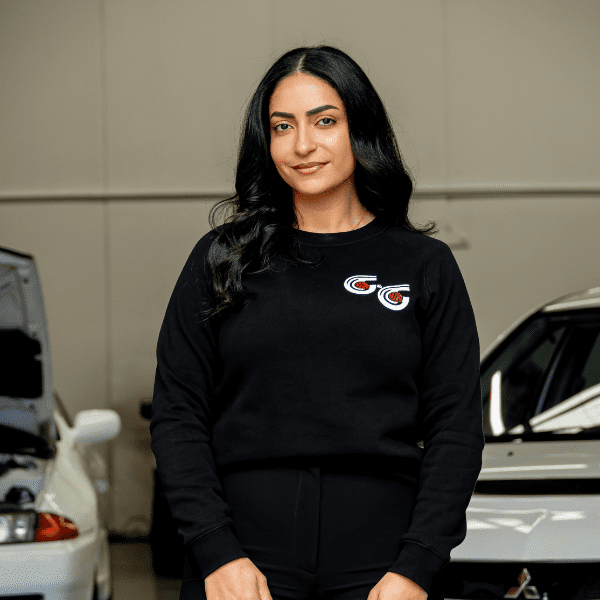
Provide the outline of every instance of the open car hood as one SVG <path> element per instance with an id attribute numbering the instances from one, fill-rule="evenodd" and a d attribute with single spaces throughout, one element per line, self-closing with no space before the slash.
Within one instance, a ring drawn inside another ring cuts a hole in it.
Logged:
<path id="1" fill-rule="evenodd" d="M 0 436 L 5 439 L 19 437 L 19 432 L 24 432 L 24 438 L 31 439 L 31 435 L 42 437 L 48 440 L 55 437 L 55 426 L 53 418 L 54 394 L 48 333 L 40 280 L 34 257 L 12 249 L 0 246 L 0 426 L 9 426 L 17 430 L 16 435 Z M 15 442 L 0 441 L 0 453 L 7 451 L 6 445 Z"/>

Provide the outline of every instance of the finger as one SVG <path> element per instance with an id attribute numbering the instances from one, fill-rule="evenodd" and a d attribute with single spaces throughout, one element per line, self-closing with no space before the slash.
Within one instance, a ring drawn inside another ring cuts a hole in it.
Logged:
<path id="1" fill-rule="evenodd" d="M 258 587 L 260 600 L 273 600 L 269 590 L 266 578 L 258 578 Z"/>
<path id="2" fill-rule="evenodd" d="M 370 592 L 367 598 L 367 600 L 378 600 L 379 598 L 379 591 L 376 585 Z"/>

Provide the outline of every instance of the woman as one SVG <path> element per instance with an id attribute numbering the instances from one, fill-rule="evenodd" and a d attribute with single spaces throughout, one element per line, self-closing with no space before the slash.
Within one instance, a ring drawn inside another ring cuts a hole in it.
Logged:
<path id="1" fill-rule="evenodd" d="M 334 600 L 420 600 L 441 598 L 440 573 L 466 534 L 466 509 L 481 467 L 483 437 L 479 371 L 479 342 L 468 292 L 449 246 L 430 236 L 435 224 L 418 230 L 407 217 L 412 186 L 382 102 L 364 72 L 348 55 L 331 46 L 295 48 L 280 57 L 263 77 L 249 105 L 238 159 L 235 196 L 222 202 L 235 208 L 230 222 L 214 228 L 196 243 L 175 285 L 159 335 L 151 431 L 158 472 L 186 551 L 180 599 L 230 600 L 327 598 Z"/>

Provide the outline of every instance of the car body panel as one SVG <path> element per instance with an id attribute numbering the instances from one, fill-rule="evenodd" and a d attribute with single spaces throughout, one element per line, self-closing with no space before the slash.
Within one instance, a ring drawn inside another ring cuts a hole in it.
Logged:
<path id="1" fill-rule="evenodd" d="M 524 480 L 534 483 L 538 480 L 557 482 L 562 479 L 568 484 L 574 479 L 600 479 L 600 440 L 575 440 L 554 442 L 491 443 L 486 445 L 483 457 L 483 464 L 479 481 L 507 482 L 503 494 L 486 495 L 474 493 L 467 509 L 467 535 L 464 542 L 451 551 L 452 560 L 465 561 L 552 561 L 575 560 L 579 561 L 600 560 L 600 494 L 566 494 L 562 492 L 565 486 L 556 485 L 558 493 L 550 495 L 541 493 L 522 495 L 511 493 L 511 485 L 518 491 L 515 481 Z"/>
<path id="2" fill-rule="evenodd" d="M 586 440 L 543 441 L 512 443 L 487 443 L 484 450 L 479 481 L 500 480 L 524 480 L 547 479 L 600 478 L 600 440 Z"/>
<path id="3" fill-rule="evenodd" d="M 467 536 L 464 542 L 451 551 L 452 561 L 600 561 L 600 545 L 598 541 L 600 533 L 600 495 L 584 496 L 480 496 L 474 495 L 467 510 Z"/>
<path id="4" fill-rule="evenodd" d="M 41 349 L 39 360 L 42 364 L 42 395 L 37 398 L 17 398 L 0 395 L 0 423 L 10 423 L 36 434 L 40 424 L 52 421 L 54 406 L 54 390 L 49 341 L 41 283 L 36 264 L 33 256 L 16 251 L 0 246 L 0 328 L 19 330 L 40 343 Z"/>
<path id="5" fill-rule="evenodd" d="M 52 369 L 48 333 L 40 280 L 34 257 L 11 249 L 0 247 L 0 332 L 15 331 L 39 342 L 41 352 L 33 358 L 41 363 L 41 393 L 37 398 L 0 395 L 0 423 L 30 434 L 41 435 L 49 440 L 54 451 L 49 458 L 0 451 L 0 513 L 10 491 L 22 490 L 19 503 L 22 508 L 51 513 L 67 518 L 77 526 L 78 536 L 71 539 L 41 542 L 0 544 L 0 597 L 27 594 L 43 594 L 45 600 L 68 598 L 90 600 L 96 587 L 97 600 L 108 600 L 112 593 L 111 567 L 108 540 L 108 468 L 103 458 L 91 445 L 76 442 L 73 425 L 53 387 Z"/>
<path id="6" fill-rule="evenodd" d="M 593 569 L 587 584 L 595 585 L 594 573 L 600 583 L 600 431 L 594 430 L 600 423 L 600 386 L 596 379 L 586 380 L 585 388 L 572 395 L 559 396 L 559 403 L 548 405 L 540 399 L 539 410 L 528 420 L 529 430 L 522 425 L 511 428 L 504 437 L 487 436 L 482 458 L 482 469 L 466 512 L 467 530 L 465 540 L 451 552 L 451 564 L 447 568 L 449 581 L 458 576 L 465 582 L 464 590 L 476 590 L 482 577 L 501 572 L 505 564 L 510 585 L 518 585 L 516 578 L 524 567 L 537 573 L 543 564 L 556 564 L 557 577 L 564 579 L 563 564 Z M 500 382 L 513 366 L 523 360 L 518 354 L 508 355 L 510 346 L 533 320 L 543 315 L 551 315 L 570 328 L 589 320 L 588 328 L 597 333 L 600 322 L 600 286 L 562 296 L 535 308 L 505 330 L 481 356 L 482 375 L 502 369 Z M 489 385 L 489 412 L 483 416 L 491 422 L 499 406 L 492 403 L 491 396 L 496 392 L 504 412 L 511 402 L 521 404 L 518 388 L 507 388 L 513 395 L 506 397 Z M 560 342 L 553 340 L 554 346 L 547 358 L 553 369 L 569 362 L 575 355 L 568 353 L 561 356 Z M 525 396 L 525 404 L 535 408 L 538 397 L 547 398 L 550 366 L 544 366 L 543 385 L 533 396 Z M 590 588 L 578 597 L 599 598 Z M 545 574 L 538 582 L 542 585 L 550 585 Z M 503 356 L 518 356 L 513 364 Z M 586 434 L 578 438 L 571 436 L 580 432 Z M 598 340 L 593 347 L 597 357 Z"/>
<path id="7" fill-rule="evenodd" d="M 95 566 L 98 561 L 98 531 L 91 531 L 72 539 L 49 542 L 27 543 L 9 545 L 0 545 L 0 564 L 2 565 L 0 579 L 0 597 L 24 594 L 43 594 L 45 600 L 69 598 L 75 600 L 91 600 L 93 591 Z"/>
<path id="8" fill-rule="evenodd" d="M 96 527 L 98 522 L 97 505 L 95 490 L 87 475 L 82 458 L 78 452 L 74 451 L 72 441 L 67 430 L 63 428 L 61 438 L 57 445 L 56 457 L 51 461 L 42 493 L 38 497 L 35 507 L 38 512 L 47 512 L 63 515 L 69 518 L 78 528 L 80 535 L 92 530 Z"/>
<path id="9" fill-rule="evenodd" d="M 574 310 L 593 307 L 600 308 L 600 287 L 597 287 L 568 294 L 560 297 L 548 303 L 543 307 L 542 312 L 553 312 L 561 310 Z"/>

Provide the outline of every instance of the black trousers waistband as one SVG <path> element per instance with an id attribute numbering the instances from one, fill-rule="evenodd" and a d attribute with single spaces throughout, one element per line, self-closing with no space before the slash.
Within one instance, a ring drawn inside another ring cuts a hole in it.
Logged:
<path id="1" fill-rule="evenodd" d="M 221 476 L 238 471 L 275 468 L 286 468 L 295 469 L 319 466 L 322 472 L 355 473 L 383 477 L 391 477 L 415 486 L 418 484 L 420 467 L 420 463 L 402 458 L 356 454 L 357 455 L 336 455 L 301 457 L 282 457 L 259 459 L 255 459 L 224 466 L 217 465 L 217 475 Z"/>

